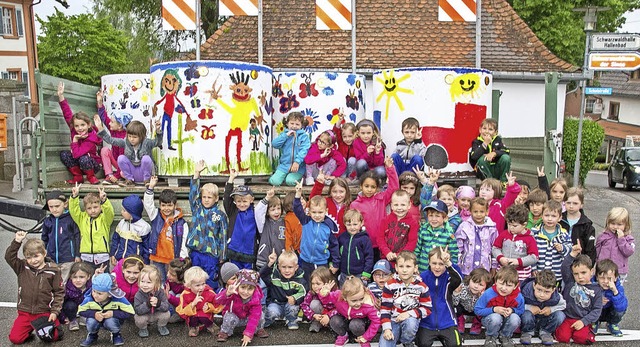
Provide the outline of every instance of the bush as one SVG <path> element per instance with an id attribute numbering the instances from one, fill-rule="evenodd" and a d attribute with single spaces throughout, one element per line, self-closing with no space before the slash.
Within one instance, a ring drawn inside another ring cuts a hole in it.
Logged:
<path id="1" fill-rule="evenodd" d="M 604 171 L 608 170 L 609 166 L 609 164 L 605 163 L 594 163 L 592 170 L 603 171 Z"/>
<path id="2" fill-rule="evenodd" d="M 606 155 L 601 153 L 596 156 L 595 161 L 597 163 L 606 163 Z"/>
<path id="3" fill-rule="evenodd" d="M 579 182 L 583 185 L 589 170 L 592 168 L 601 146 L 604 140 L 604 129 L 598 124 L 590 120 L 584 119 L 582 131 L 580 163 Z M 566 118 L 564 122 L 563 147 L 562 157 L 565 163 L 567 172 L 574 173 L 576 154 L 578 126 L 579 122 L 577 118 Z"/>

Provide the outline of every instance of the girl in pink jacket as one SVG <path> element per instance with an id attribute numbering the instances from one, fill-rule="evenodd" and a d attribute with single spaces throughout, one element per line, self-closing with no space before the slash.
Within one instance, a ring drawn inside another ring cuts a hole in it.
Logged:
<path id="1" fill-rule="evenodd" d="M 489 202 L 488 216 L 496 225 L 499 234 L 506 230 L 505 215 L 507 209 L 512 205 L 513 205 L 521 189 L 519 185 L 515 181 L 517 178 L 509 173 L 507 176 L 507 189 L 504 198 L 501 199 L 502 193 L 502 184 L 498 179 L 490 178 L 483 180 L 480 187 L 478 196 Z"/>
<path id="2" fill-rule="evenodd" d="M 384 178 L 385 176 L 384 161 L 385 157 L 384 150 L 385 149 L 377 127 L 371 120 L 364 119 L 356 124 L 357 136 L 353 143 L 353 148 L 355 153 L 356 163 L 356 172 L 359 179 L 366 171 L 371 170 L 375 172 L 379 177 Z"/>
<path id="3" fill-rule="evenodd" d="M 622 207 L 614 207 L 609 211 L 606 221 L 606 228 L 603 233 L 598 236 L 596 243 L 597 260 L 609 259 L 613 261 L 618 267 L 620 282 L 623 285 L 628 275 L 628 260 L 635 250 L 635 239 L 630 233 L 631 222 L 628 210 Z"/>
<path id="4" fill-rule="evenodd" d="M 315 179 L 321 170 L 324 174 L 328 183 L 335 178 L 340 177 L 346 170 L 346 161 L 342 154 L 337 150 L 336 141 L 336 136 L 332 130 L 327 130 L 318 135 L 315 142 L 311 146 L 304 159 L 306 166 L 306 174 L 305 185 L 313 185 Z"/>
<path id="5" fill-rule="evenodd" d="M 375 308 L 373 295 L 366 289 L 360 278 L 351 276 L 344 283 L 341 291 L 334 291 L 329 294 L 333 299 L 336 306 L 335 310 L 330 313 L 330 328 L 338 335 L 335 342 L 335 346 L 344 346 L 348 341 L 350 332 L 356 337 L 356 341 L 363 347 L 370 347 L 370 342 L 375 336 L 381 324 L 377 309 Z M 367 320 L 369 321 L 369 327 L 366 326 Z"/>

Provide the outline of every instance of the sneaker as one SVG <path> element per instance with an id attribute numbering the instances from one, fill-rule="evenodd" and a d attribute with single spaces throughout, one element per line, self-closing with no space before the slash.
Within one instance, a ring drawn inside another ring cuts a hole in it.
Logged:
<path id="1" fill-rule="evenodd" d="M 265 338 L 269 337 L 269 333 L 264 329 L 260 329 L 256 331 L 255 336 L 256 336 L 260 338 Z"/>
<path id="2" fill-rule="evenodd" d="M 77 319 L 78 322 L 80 326 L 86 326 L 86 318 L 82 316 L 79 316 Z"/>
<path id="3" fill-rule="evenodd" d="M 402 346 L 405 347 L 413 347 L 415 346 L 413 342 L 409 342 L 407 343 L 402 343 Z"/>
<path id="4" fill-rule="evenodd" d="M 149 337 L 149 333 L 148 329 L 140 329 L 138 333 L 138 336 L 142 338 L 144 338 Z"/>
<path id="5" fill-rule="evenodd" d="M 79 324 L 77 320 L 73 320 L 69 322 L 69 330 L 71 331 L 75 331 L 79 330 Z"/>
<path id="6" fill-rule="evenodd" d="M 611 335 L 615 337 L 619 337 L 623 336 L 623 334 L 617 324 L 608 324 L 607 330 L 611 333 Z"/>
<path id="7" fill-rule="evenodd" d="M 541 333 L 540 336 L 543 345 L 552 345 L 555 343 L 554 339 L 552 335 L 547 333 Z"/>
<path id="8" fill-rule="evenodd" d="M 487 336 L 485 340 L 484 347 L 497 347 L 497 344 L 496 337 L 491 336 Z"/>
<path id="9" fill-rule="evenodd" d="M 305 185 L 310 186 L 314 185 L 315 183 L 315 181 L 313 177 L 306 177 L 305 180 Z"/>
<path id="10" fill-rule="evenodd" d="M 337 336 L 336 340 L 335 341 L 335 346 L 337 347 L 341 347 L 345 345 L 348 341 L 349 337 L 348 334 L 346 334 L 342 336 Z M 497 346 L 492 346 L 495 347 Z"/>
<path id="11" fill-rule="evenodd" d="M 471 335 L 477 335 L 481 334 L 482 330 L 482 325 L 481 320 L 477 317 L 476 316 L 473 320 L 469 333 Z"/>
<path id="12" fill-rule="evenodd" d="M 158 326 L 157 328 L 160 335 L 162 336 L 166 336 L 170 334 L 170 333 L 167 327 L 165 326 Z"/>
<path id="13" fill-rule="evenodd" d="M 226 342 L 228 340 L 229 336 L 229 335 L 221 331 L 221 332 L 218 333 L 216 338 L 217 342 Z M 262 328 L 261 330 L 263 330 Z"/>
<path id="14" fill-rule="evenodd" d="M 462 334 L 465 332 L 465 316 L 463 315 L 461 315 L 457 317 L 457 328 L 459 333 Z"/>
<path id="15" fill-rule="evenodd" d="M 290 330 L 297 330 L 299 329 L 299 325 L 298 325 L 297 321 L 287 322 L 287 328 Z"/>
<path id="16" fill-rule="evenodd" d="M 599 326 L 599 322 L 596 322 L 591 324 L 591 328 L 594 334 L 597 334 L 598 332 Z"/>
<path id="17" fill-rule="evenodd" d="M 98 334 L 96 333 L 89 333 L 85 339 L 86 340 L 84 340 L 80 342 L 80 346 L 85 347 L 91 346 L 93 344 L 98 340 Z"/>
<path id="18" fill-rule="evenodd" d="M 124 340 L 120 333 L 112 333 L 112 341 L 113 345 L 117 346 L 121 346 L 124 345 Z"/>
<path id="19" fill-rule="evenodd" d="M 194 337 L 198 336 L 199 332 L 199 327 L 190 327 L 188 332 L 189 336 Z"/>
<path id="20" fill-rule="evenodd" d="M 317 333 L 320 332 L 320 331 L 322 327 L 321 323 L 316 320 L 315 320 L 313 321 L 312 321 L 309 328 L 309 332 L 313 332 Z"/>
<path id="21" fill-rule="evenodd" d="M 500 342 L 503 347 L 514 347 L 514 344 L 511 338 L 510 337 L 502 336 L 499 339 Z"/>
<path id="22" fill-rule="evenodd" d="M 117 178 L 113 175 L 108 175 L 102 182 L 102 184 L 107 185 L 115 184 L 118 182 L 118 178 Z"/>
<path id="23" fill-rule="evenodd" d="M 363 347 L 371 347 L 371 346 L 370 342 L 366 342 L 364 343 L 360 343 L 360 346 Z"/>
<path id="24" fill-rule="evenodd" d="M 532 341 L 532 338 L 533 334 L 531 333 L 523 333 L 520 338 L 520 343 L 524 345 L 530 345 Z"/>
<path id="25" fill-rule="evenodd" d="M 218 333 L 220 329 L 215 323 L 211 323 L 213 324 L 207 328 L 207 331 L 211 333 L 212 335 L 216 336 Z"/>

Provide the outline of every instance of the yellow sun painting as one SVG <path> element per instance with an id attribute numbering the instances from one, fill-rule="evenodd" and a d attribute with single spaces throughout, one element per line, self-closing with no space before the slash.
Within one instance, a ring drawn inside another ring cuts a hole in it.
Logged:
<path id="1" fill-rule="evenodd" d="M 405 110 L 403 104 L 398 95 L 399 92 L 409 94 L 413 94 L 413 91 L 409 89 L 400 87 L 400 83 L 410 77 L 408 73 L 396 79 L 394 76 L 394 70 L 386 70 L 382 72 L 384 78 L 376 77 L 376 81 L 383 85 L 383 89 L 377 97 L 375 102 L 379 102 L 383 96 L 387 96 L 385 112 L 385 120 L 388 120 L 389 111 L 389 107 L 391 102 L 391 98 L 393 98 L 401 111 Z"/>

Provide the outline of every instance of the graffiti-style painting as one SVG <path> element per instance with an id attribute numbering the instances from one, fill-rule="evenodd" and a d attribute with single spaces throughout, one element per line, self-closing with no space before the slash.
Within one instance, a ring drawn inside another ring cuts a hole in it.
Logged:
<path id="1" fill-rule="evenodd" d="M 254 175 L 271 174 L 270 128 L 273 105 L 266 96 L 271 94 L 272 82 L 272 72 L 269 67 L 249 63 L 206 61 L 191 61 L 156 64 L 151 67 L 151 108 L 153 119 L 162 119 L 163 137 L 163 146 L 157 158 L 158 174 L 172 176 L 188 176 L 193 174 L 194 164 L 203 159 L 207 165 L 207 170 L 202 175 L 227 174 L 232 169 L 238 170 L 241 175 Z"/>
<path id="2" fill-rule="evenodd" d="M 101 88 L 103 92 L 103 103 L 108 116 L 114 118 L 124 118 L 132 120 L 137 120 L 145 124 L 148 130 L 148 136 L 152 136 L 153 127 L 151 122 L 150 111 L 150 74 L 118 74 L 116 75 L 106 75 L 101 77 Z"/>
<path id="3" fill-rule="evenodd" d="M 428 149 L 425 159 L 425 164 L 448 172 L 471 172 L 472 168 L 468 163 L 468 153 L 472 140 L 477 136 L 479 125 L 483 119 L 491 116 L 492 86 L 492 76 L 490 71 L 482 69 L 460 68 L 398 68 L 398 69 L 377 71 L 373 76 L 373 92 L 374 98 L 373 119 L 380 127 L 382 137 L 387 145 L 393 147 L 402 138 L 401 125 L 402 120 L 408 117 L 414 117 L 419 120 L 422 130 L 422 138 Z"/>

